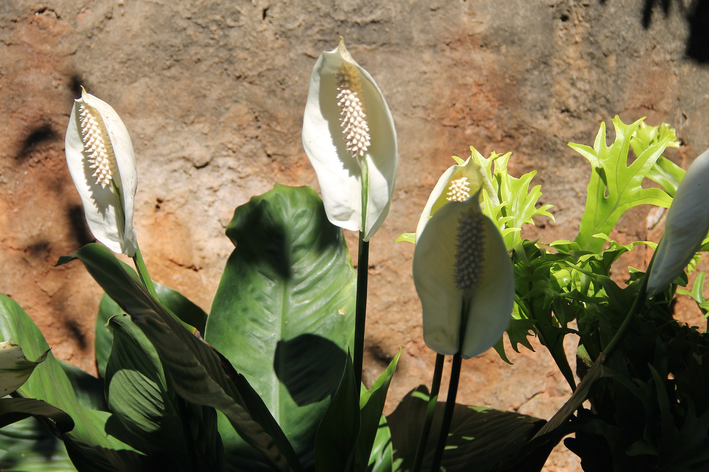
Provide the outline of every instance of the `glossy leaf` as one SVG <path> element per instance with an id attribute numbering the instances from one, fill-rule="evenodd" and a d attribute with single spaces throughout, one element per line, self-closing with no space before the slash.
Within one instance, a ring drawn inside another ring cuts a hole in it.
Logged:
<path id="1" fill-rule="evenodd" d="M 183 325 L 190 330 L 194 328 L 204 333 L 207 315 L 202 309 L 178 292 L 160 284 L 153 282 L 159 302 L 178 318 Z M 107 326 L 108 321 L 111 316 L 123 314 L 124 310 L 105 293 L 101 299 L 95 327 L 95 347 L 97 367 L 100 377 L 104 377 L 106 364 L 110 354 L 113 337 Z M 124 268 L 137 278 L 137 273 L 125 263 Z"/>
<path id="2" fill-rule="evenodd" d="M 97 244 L 88 244 L 70 256 L 61 258 L 58 263 L 62 264 L 79 258 L 93 277 L 112 299 L 116 300 L 146 335 L 157 351 L 171 387 L 177 394 L 188 402 L 218 409 L 224 413 L 233 428 L 277 470 L 299 470 L 300 466 L 290 445 L 275 421 L 258 423 L 254 420 L 235 383 L 227 377 L 222 366 L 222 360 L 209 346 L 187 331 L 173 316 L 170 312 L 148 294 L 144 288 L 108 250 Z"/>
<path id="3" fill-rule="evenodd" d="M 315 472 L 345 471 L 349 470 L 355 459 L 355 449 L 360 428 L 360 410 L 356 382 L 351 358 L 348 354 L 345 368 L 338 388 L 323 417 L 317 432 L 315 455 Z"/>
<path id="4" fill-rule="evenodd" d="M 63 436 L 73 460 L 81 462 L 86 466 L 85 470 L 109 471 L 118 470 L 140 470 L 141 458 L 134 450 L 105 431 L 105 426 L 110 414 L 91 410 L 81 405 L 70 382 L 59 363 L 50 352 L 44 362 L 38 366 L 28 380 L 17 392 L 23 397 L 43 400 L 69 414 L 76 424 L 73 430 Z M 0 294 L 0 336 L 4 339 L 12 339 L 21 344 L 26 355 L 33 359 L 50 349 L 39 329 L 18 304 L 8 297 Z M 108 250 L 96 244 L 109 254 Z"/>
<path id="5" fill-rule="evenodd" d="M 189 413 L 186 405 L 169 387 L 159 356 L 143 332 L 125 315 L 117 315 L 110 319 L 109 326 L 115 335 L 113 349 L 106 371 L 106 397 L 117 424 L 111 425 L 116 435 L 150 457 L 152 461 L 172 470 L 178 470 L 182 467 L 205 471 L 220 470 L 221 445 L 216 428 L 216 413 L 211 409 L 193 405 Z M 190 428 L 192 423 L 198 428 Z"/>
<path id="6" fill-rule="evenodd" d="M 355 467 L 356 471 L 366 472 L 370 464 L 370 460 L 372 456 L 372 448 L 379 430 L 382 414 L 390 383 L 396 369 L 401 354 L 400 350 L 387 367 L 368 391 L 363 386 L 360 396 L 360 429 L 356 444 Z"/>
<path id="7" fill-rule="evenodd" d="M 341 230 L 329 223 L 320 200 L 312 189 L 277 186 L 273 190 L 236 209 L 233 219 L 226 232 L 236 247 L 226 265 L 208 320 L 205 339 L 227 358 L 249 381 L 262 398 L 288 437 L 304 465 L 312 464 L 316 430 L 342 375 L 348 339 L 353 329 L 355 290 L 355 276 Z M 249 455 L 245 445 L 227 432 L 222 432 L 227 454 L 236 463 Z M 252 470 L 259 466 L 249 463 Z"/>

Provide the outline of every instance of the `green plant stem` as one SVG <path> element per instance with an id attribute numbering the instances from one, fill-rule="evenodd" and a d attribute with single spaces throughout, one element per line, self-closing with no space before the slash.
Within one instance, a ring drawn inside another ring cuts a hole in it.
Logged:
<path id="1" fill-rule="evenodd" d="M 451 370 L 451 374 L 448 393 L 437 446 L 434 455 L 431 472 L 440 472 L 442 458 L 451 425 L 455 405 L 462 361 L 461 353 L 459 352 L 454 355 Z"/>
<path id="2" fill-rule="evenodd" d="M 420 472 L 430 431 L 434 416 L 437 403 L 445 356 L 437 353 L 434 371 L 429 400 L 427 407 L 426 414 L 415 456 L 412 472 Z"/>
<path id="3" fill-rule="evenodd" d="M 157 299 L 157 295 L 151 278 L 150 277 L 146 267 L 139 247 L 137 247 L 133 260 L 141 280 L 143 284 L 148 291 L 153 297 L 153 298 Z"/>
<path id="4" fill-rule="evenodd" d="M 364 342 L 366 316 L 367 288 L 368 279 L 369 253 L 369 242 L 363 240 L 364 233 L 360 232 L 359 241 L 359 246 L 357 276 L 356 310 L 355 329 L 354 352 L 353 363 L 357 389 L 359 391 L 362 379 Z"/>

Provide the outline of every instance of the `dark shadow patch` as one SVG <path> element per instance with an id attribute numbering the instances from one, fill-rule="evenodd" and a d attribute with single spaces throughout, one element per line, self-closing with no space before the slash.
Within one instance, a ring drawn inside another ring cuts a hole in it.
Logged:
<path id="1" fill-rule="evenodd" d="M 50 250 L 50 245 L 49 241 L 45 240 L 39 240 L 30 244 L 25 248 L 25 252 L 29 257 L 34 258 L 44 258 L 48 257 Z"/>
<path id="2" fill-rule="evenodd" d="M 88 346 L 88 342 L 85 334 L 81 329 L 77 322 L 72 319 L 68 319 L 63 321 L 71 338 L 75 340 L 82 351 L 86 350 Z"/>
<path id="3" fill-rule="evenodd" d="M 73 74 L 69 81 L 68 87 L 71 91 L 73 96 L 77 98 L 81 96 L 81 87 L 85 83 L 81 76 L 77 74 Z"/>
<path id="4" fill-rule="evenodd" d="M 378 345 L 372 345 L 368 350 L 376 362 L 385 368 L 388 367 L 394 358 L 394 357 L 383 351 L 383 349 Z"/>
<path id="5" fill-rule="evenodd" d="M 279 380 L 284 384 L 294 401 L 300 406 L 319 402 L 334 394 L 338 387 L 346 360 L 346 354 L 340 347 L 330 340 L 314 334 L 303 334 L 291 340 L 278 342 L 274 357 L 274 370 Z"/>
<path id="6" fill-rule="evenodd" d="M 21 151 L 18 154 L 15 159 L 20 162 L 24 162 L 28 160 L 37 147 L 45 143 L 55 139 L 59 136 L 52 128 L 50 124 L 43 124 L 36 128 L 24 139 Z"/>
<path id="7" fill-rule="evenodd" d="M 87 244 L 95 241 L 95 240 L 88 227 L 85 218 L 83 208 L 81 205 L 70 205 L 66 211 L 66 215 L 69 220 L 71 232 L 71 238 L 81 247 Z"/>
<path id="8" fill-rule="evenodd" d="M 669 14 L 671 0 L 645 0 L 642 17 L 642 24 L 645 29 L 647 29 L 651 26 L 653 11 L 656 5 L 660 5 L 663 13 L 666 18 Z"/>
<path id="9" fill-rule="evenodd" d="M 690 33 L 687 42 L 686 55 L 691 59 L 699 63 L 709 63 L 709 1 L 705 0 L 700 0 L 696 2 L 694 7 L 687 17 Z"/>

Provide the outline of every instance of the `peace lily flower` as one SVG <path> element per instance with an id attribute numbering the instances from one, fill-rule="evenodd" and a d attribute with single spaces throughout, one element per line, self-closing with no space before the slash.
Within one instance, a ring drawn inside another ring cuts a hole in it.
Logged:
<path id="1" fill-rule="evenodd" d="M 137 184 L 137 167 L 131 140 L 124 124 L 111 106 L 94 96 L 89 94 L 82 87 L 82 96 L 74 102 L 65 139 L 67 164 L 73 180 L 82 201 L 88 225 L 94 237 L 114 252 L 134 256 L 137 246 L 137 240 L 133 224 L 134 201 Z"/>
<path id="2" fill-rule="evenodd" d="M 442 207 L 447 203 L 451 201 L 465 201 L 473 194 L 477 193 L 479 189 L 483 186 L 483 178 L 481 168 L 471 157 L 464 161 L 456 157 L 452 157 L 458 164 L 450 167 L 442 174 L 429 197 L 418 223 L 416 231 L 416 241 L 417 243 L 422 233 L 430 218 Z"/>
<path id="3" fill-rule="evenodd" d="M 663 291 L 681 274 L 694 255 L 700 248 L 709 231 L 709 163 L 709 149 L 696 159 L 689 168 L 679 186 L 668 212 L 665 224 L 665 233 L 657 248 L 653 265 L 650 272 L 647 290 L 647 296 L 652 297 Z"/>
<path id="4" fill-rule="evenodd" d="M 416 244 L 413 263 L 414 282 L 422 303 L 424 340 L 430 348 L 440 354 L 452 355 L 460 351 L 463 358 L 473 357 L 487 350 L 499 340 L 508 325 L 513 308 L 515 285 L 512 265 L 501 234 L 493 222 L 482 213 L 479 204 L 479 193 L 463 201 L 453 201 L 443 204 L 433 215 L 423 229 Z"/>
<path id="5" fill-rule="evenodd" d="M 24 355 L 21 347 L 10 340 L 4 342 L 0 342 L 0 397 L 8 395 L 16 390 L 25 383 L 37 365 L 44 361 L 49 351 L 47 351 L 36 361 L 29 361 Z"/>
<path id="6" fill-rule="evenodd" d="M 363 232 L 363 241 L 368 241 L 381 226 L 388 213 L 393 193 L 398 162 L 396 134 L 392 116 L 380 89 L 368 72 L 357 64 L 345 47 L 343 39 L 335 50 L 322 53 L 313 69 L 304 117 L 302 138 L 305 151 L 317 174 L 328 219 L 335 225 L 350 230 Z"/>

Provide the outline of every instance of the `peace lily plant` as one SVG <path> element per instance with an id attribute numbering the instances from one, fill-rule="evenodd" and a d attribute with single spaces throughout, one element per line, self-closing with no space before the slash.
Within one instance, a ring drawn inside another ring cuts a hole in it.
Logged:
<path id="1" fill-rule="evenodd" d="M 68 168 L 83 204 L 87 224 L 95 238 L 115 253 L 122 253 L 133 258 L 147 289 L 155 296 L 155 290 L 142 258 L 133 224 L 134 203 L 137 186 L 137 164 L 131 140 L 125 125 L 113 108 L 102 100 L 88 93 L 82 88 L 82 97 L 74 101 L 65 138 L 65 150 Z"/>
<path id="2" fill-rule="evenodd" d="M 322 53 L 313 67 L 303 121 L 302 141 L 306 153 L 316 172 L 326 213 L 331 223 L 344 229 L 360 232 L 358 263 L 358 292 L 354 350 L 354 367 L 357 382 L 361 380 L 366 314 L 367 273 L 370 239 L 382 225 L 389 211 L 394 190 L 398 161 L 398 151 L 396 133 L 392 115 L 380 89 L 370 74 L 353 59 L 342 38 L 337 48 Z"/>
<path id="3" fill-rule="evenodd" d="M 83 203 L 88 225 L 97 240 L 60 259 L 58 265 L 80 261 L 105 292 L 98 306 L 94 338 L 98 378 L 55 359 L 37 326 L 13 299 L 0 293 L 0 389 L 12 396 L 0 399 L 0 468 L 26 469 L 77 470 L 83 472 L 176 470 L 181 471 L 375 472 L 496 470 L 540 472 L 550 452 L 560 440 L 595 470 L 709 470 L 709 386 L 699 380 L 709 378 L 709 337 L 706 332 L 674 321 L 675 293 L 687 293 L 709 314 L 700 263 L 692 290 L 678 292 L 688 260 L 697 259 L 709 227 L 709 152 L 699 157 L 687 173 L 662 154 L 680 144 L 673 128 L 613 119 L 614 141 L 608 146 L 603 123 L 592 146 L 569 145 L 591 163 L 585 206 L 576 238 L 548 243 L 524 238 L 523 225 L 553 223 L 552 208 L 533 181 L 535 170 L 514 178 L 507 168 L 511 153 L 483 156 L 473 147 L 468 161 L 459 160 L 442 174 L 426 203 L 415 232 L 402 238 L 414 243 L 413 280 L 421 300 L 424 342 L 437 354 L 431 387 L 415 387 L 385 419 L 383 409 L 400 354 L 394 354 L 378 378 L 361 381 L 369 242 L 389 212 L 397 168 L 397 142 L 391 113 L 374 79 L 351 57 L 342 40 L 337 48 L 321 55 L 313 70 L 305 110 L 302 141 L 320 182 L 322 200 L 312 188 L 280 186 L 237 207 L 225 233 L 235 247 L 226 262 L 209 314 L 177 292 L 150 282 L 132 224 L 137 177 L 136 159 L 126 127 L 111 106 L 84 91 L 73 105 L 66 136 L 66 162 Z M 554 360 L 573 393 L 551 418 L 540 419 L 519 412 L 456 404 L 462 359 L 477 356 L 493 345 L 507 363 L 506 347 L 532 349 L 530 335 L 538 340 L 537 354 Z M 649 267 L 630 268 L 627 280 L 618 280 L 618 260 L 636 246 L 654 248 L 650 241 L 616 242 L 610 235 L 626 210 L 642 204 L 669 209 L 664 236 Z M 36 425 L 10 424 L 29 415 L 37 418 L 63 445 L 49 454 L 38 448 Z M 445 355 L 453 355 L 447 402 L 437 402 Z M 357 274 L 341 229 L 360 231 Z M 120 260 L 114 253 L 133 257 L 137 272 Z M 421 364 L 414 340 L 407 350 Z M 569 345 L 578 346 L 576 356 L 566 356 Z M 579 359 L 574 370 L 568 357 Z"/>

